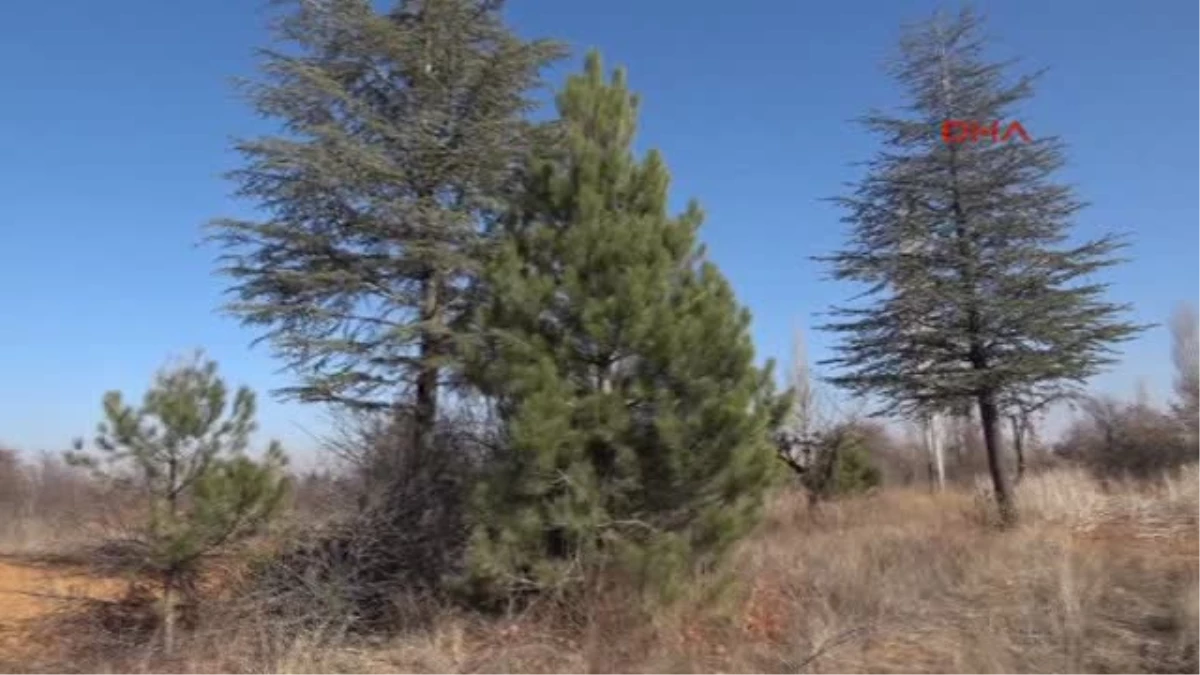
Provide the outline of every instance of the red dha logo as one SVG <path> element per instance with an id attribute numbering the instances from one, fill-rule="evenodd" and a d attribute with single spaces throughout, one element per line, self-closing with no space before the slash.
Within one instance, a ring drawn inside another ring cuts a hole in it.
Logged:
<path id="1" fill-rule="evenodd" d="M 1004 131 L 1003 135 L 1000 134 L 1000 124 L 997 120 L 988 125 L 984 125 L 974 121 L 952 120 L 943 121 L 941 133 L 943 140 L 948 144 L 957 144 L 967 142 L 976 142 L 982 137 L 990 138 L 991 142 L 1008 141 L 1013 135 L 1017 135 L 1027 143 L 1032 140 L 1018 120 L 1011 122 Z"/>

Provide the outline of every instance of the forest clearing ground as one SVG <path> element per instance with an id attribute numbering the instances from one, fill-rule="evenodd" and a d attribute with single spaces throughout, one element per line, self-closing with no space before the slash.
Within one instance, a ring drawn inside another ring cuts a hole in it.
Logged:
<path id="1" fill-rule="evenodd" d="M 18 663 L 51 646 L 42 643 L 37 634 L 37 629 L 41 621 L 61 612 L 68 611 L 90 600 L 111 601 L 119 599 L 129 584 L 123 579 L 97 577 L 80 564 L 43 557 L 27 556 L 0 556 L 0 663 Z"/>
<path id="2" fill-rule="evenodd" d="M 1105 490 L 1080 473 L 1062 472 L 1030 478 L 1022 487 L 1024 518 L 1017 528 L 1001 533 L 986 525 L 990 504 L 978 493 L 960 489 L 937 495 L 921 489 L 890 489 L 809 509 L 800 493 L 783 493 L 772 500 L 761 528 L 734 553 L 735 593 L 718 598 L 700 583 L 675 605 L 646 614 L 633 610 L 621 594 L 599 597 L 570 614 L 491 619 L 448 609 L 430 628 L 365 644 L 258 625 L 222 625 L 217 633 L 197 636 L 177 661 L 166 663 L 145 656 L 98 650 L 92 663 L 87 648 L 64 652 L 58 644 L 81 638 L 52 621 L 86 609 L 81 599 L 113 601 L 125 596 L 127 580 L 92 576 L 77 563 L 30 557 L 0 557 L 0 671 L 133 670 L 268 672 L 623 672 L 638 671 L 747 672 L 960 672 L 1195 671 L 1200 543 L 1197 527 L 1197 473 L 1194 469 L 1148 489 L 1120 485 Z M 238 583 L 236 564 L 218 570 L 207 596 Z M 265 653 L 261 636 L 277 641 Z"/>

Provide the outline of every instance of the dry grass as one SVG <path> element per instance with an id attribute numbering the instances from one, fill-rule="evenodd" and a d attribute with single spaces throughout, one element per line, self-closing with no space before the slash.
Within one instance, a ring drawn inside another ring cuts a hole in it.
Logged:
<path id="1" fill-rule="evenodd" d="M 89 630 L 47 634 L 61 645 L 19 665 L 23 670 L 318 672 L 1197 672 L 1198 475 L 1195 467 L 1152 485 L 1125 483 L 1103 487 L 1082 473 L 1062 471 L 1031 477 L 1019 489 L 1024 518 L 1014 530 L 998 531 L 987 524 L 991 506 L 970 490 L 936 495 L 916 490 L 890 490 L 809 510 L 800 495 L 784 494 L 774 500 L 761 529 L 734 555 L 729 574 L 692 584 L 689 596 L 664 609 L 648 610 L 617 583 L 595 591 L 593 601 L 570 607 L 540 607 L 518 617 L 497 620 L 445 608 L 433 628 L 372 642 L 349 640 L 335 621 L 318 630 L 294 631 L 234 604 L 220 609 L 186 638 L 177 659 L 167 661 L 143 646 L 96 642 Z"/>

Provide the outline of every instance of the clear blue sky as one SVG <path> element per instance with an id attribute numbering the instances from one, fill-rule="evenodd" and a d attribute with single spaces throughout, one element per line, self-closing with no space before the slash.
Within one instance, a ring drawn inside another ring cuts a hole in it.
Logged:
<path id="1" fill-rule="evenodd" d="M 264 392 L 287 381 L 264 347 L 249 349 L 254 335 L 216 312 L 224 282 L 212 274 L 212 251 L 196 247 L 202 223 L 215 216 L 245 213 L 218 174 L 237 165 L 227 139 L 265 128 L 232 93 L 229 77 L 254 74 L 253 49 L 267 41 L 262 3 L 252 0 L 173 2 L 158 0 L 15 0 L 6 4 L 0 32 L 0 159 L 0 441 L 28 449 L 60 449 L 74 436 L 92 433 L 103 391 L 118 387 L 139 397 L 154 370 L 170 355 L 203 345 L 231 379 L 263 391 L 262 426 L 300 450 L 312 445 L 304 430 L 320 431 L 322 414 L 310 408 L 271 401 Z M 754 315 L 759 353 L 786 358 L 793 326 L 814 324 L 813 315 L 852 290 L 827 282 L 809 256 L 835 248 L 843 233 L 833 206 L 820 201 L 860 174 L 852 163 L 870 158 L 876 144 L 847 121 L 873 106 L 895 105 L 898 93 L 878 66 L 894 50 L 900 23 L 926 17 L 937 5 L 926 1 L 840 0 L 836 2 L 671 0 L 517 0 L 506 10 L 520 33 L 565 38 L 577 52 L 552 78 L 579 67 L 584 48 L 602 48 L 609 64 L 624 64 L 644 100 L 640 144 L 661 148 L 674 174 L 674 199 L 699 198 L 710 215 L 702 237 Z M 1114 228 L 1134 234 L 1133 262 L 1109 274 L 1115 298 L 1135 304 L 1138 319 L 1163 322 L 1176 302 L 1197 298 L 1197 3 L 1193 0 L 1024 0 L 982 3 L 997 54 L 1052 68 L 1021 120 L 1031 134 L 1062 134 L 1069 143 L 1069 167 L 1063 174 L 1092 205 L 1078 220 L 1081 236 Z M 1160 327 L 1127 346 L 1125 363 L 1096 382 L 1096 388 L 1127 395 L 1143 375 L 1160 401 L 1170 387 L 1169 334 Z M 824 357 L 828 338 L 809 334 L 811 356 Z"/>

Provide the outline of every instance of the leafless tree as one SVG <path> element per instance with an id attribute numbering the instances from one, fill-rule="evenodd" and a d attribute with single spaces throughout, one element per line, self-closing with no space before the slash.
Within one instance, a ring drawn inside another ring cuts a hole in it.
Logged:
<path id="1" fill-rule="evenodd" d="M 1198 331 L 1200 327 L 1195 306 L 1191 304 L 1181 304 L 1176 309 L 1172 317 L 1170 326 L 1173 340 L 1172 355 L 1176 372 L 1175 389 L 1178 400 L 1175 405 L 1175 412 L 1192 438 L 1196 439 L 1198 422 L 1200 418 L 1200 344 L 1198 344 Z"/>

